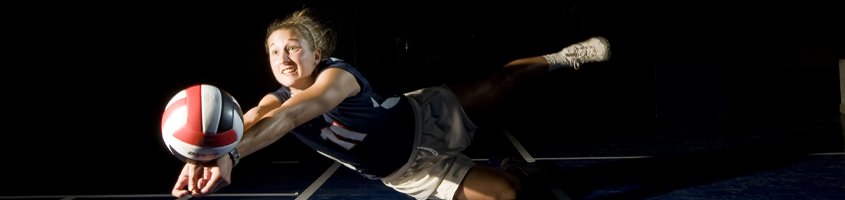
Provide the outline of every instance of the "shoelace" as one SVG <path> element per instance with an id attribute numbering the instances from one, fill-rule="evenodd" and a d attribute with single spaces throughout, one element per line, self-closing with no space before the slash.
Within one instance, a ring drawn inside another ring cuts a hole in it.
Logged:
<path id="1" fill-rule="evenodd" d="M 589 60 L 597 54 L 595 47 L 591 46 L 590 46 L 573 45 L 572 48 L 569 53 L 568 53 L 564 55 L 570 63 L 570 65 L 576 68 L 577 69 L 580 65 L 580 64 L 585 62 Z"/>

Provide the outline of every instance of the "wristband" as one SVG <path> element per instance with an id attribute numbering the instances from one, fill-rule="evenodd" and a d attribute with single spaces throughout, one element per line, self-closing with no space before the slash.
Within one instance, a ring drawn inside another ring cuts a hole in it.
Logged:
<path id="1" fill-rule="evenodd" d="M 234 149 L 228 153 L 228 154 L 232 160 L 233 166 L 233 167 L 237 165 L 239 163 L 240 157 L 240 156 L 236 148 L 232 148 Z"/>

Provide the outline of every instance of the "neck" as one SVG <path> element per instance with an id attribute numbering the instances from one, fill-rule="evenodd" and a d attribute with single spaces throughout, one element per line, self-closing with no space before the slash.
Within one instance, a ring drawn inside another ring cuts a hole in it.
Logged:
<path id="1" fill-rule="evenodd" d="M 290 86 L 289 87 L 292 95 L 294 95 L 307 89 L 313 85 L 316 81 L 316 77 L 318 73 L 319 73 L 321 69 L 318 64 L 314 69 L 308 77 L 303 79 L 302 82 L 296 85 Z"/>

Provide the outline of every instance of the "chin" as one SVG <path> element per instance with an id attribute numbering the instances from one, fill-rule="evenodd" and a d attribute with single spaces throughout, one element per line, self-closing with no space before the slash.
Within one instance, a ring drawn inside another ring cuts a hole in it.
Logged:
<path id="1" fill-rule="evenodd" d="M 290 87 L 291 84 L 292 86 L 292 81 L 287 80 L 283 80 L 277 79 L 277 82 L 284 86 L 289 87 Z"/>

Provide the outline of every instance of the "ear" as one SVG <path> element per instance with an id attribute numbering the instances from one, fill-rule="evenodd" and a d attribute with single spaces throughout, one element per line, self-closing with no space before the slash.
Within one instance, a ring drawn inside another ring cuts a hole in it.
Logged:
<path id="1" fill-rule="evenodd" d="M 316 49 L 316 51 L 314 51 L 315 62 L 313 63 L 318 64 L 319 64 L 321 60 L 322 56 L 322 50 L 320 49 Z"/>

